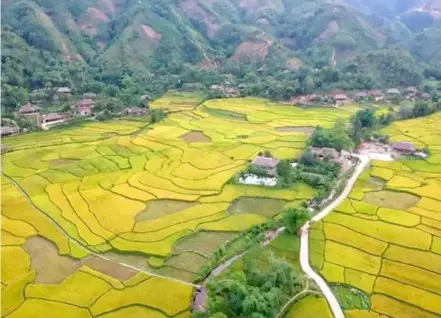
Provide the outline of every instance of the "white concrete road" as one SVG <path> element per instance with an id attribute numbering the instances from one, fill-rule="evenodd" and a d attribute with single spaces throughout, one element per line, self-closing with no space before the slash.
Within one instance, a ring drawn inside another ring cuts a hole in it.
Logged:
<path id="1" fill-rule="evenodd" d="M 327 284 L 325 280 L 312 269 L 309 263 L 309 230 L 311 223 L 319 221 L 332 211 L 335 208 L 348 196 L 354 185 L 358 177 L 370 161 L 370 157 L 366 155 L 357 155 L 360 161 L 342 193 L 331 204 L 326 207 L 319 213 L 313 217 L 311 221 L 306 223 L 301 230 L 300 255 L 300 264 L 302 269 L 308 276 L 314 280 L 329 303 L 331 310 L 335 318 L 345 318 L 344 314 L 336 298 Z"/>

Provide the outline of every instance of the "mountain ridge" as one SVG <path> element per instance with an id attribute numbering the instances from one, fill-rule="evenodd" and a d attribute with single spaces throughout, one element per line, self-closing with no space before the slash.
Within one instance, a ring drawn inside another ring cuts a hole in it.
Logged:
<path id="1" fill-rule="evenodd" d="M 400 6 L 396 0 L 389 8 L 378 7 L 380 2 L 361 0 L 327 1 L 286 0 L 282 1 L 258 0 L 159 0 L 141 1 L 119 0 L 18 0 L 3 2 L 2 25 L 3 41 L 2 68 L 6 77 L 1 83 L 7 93 L 11 89 L 23 88 L 29 90 L 41 87 L 41 82 L 32 79 L 33 67 L 27 65 L 38 65 L 51 63 L 74 74 L 66 76 L 43 76 L 42 82 L 60 86 L 64 85 L 80 87 L 86 82 L 117 86 L 122 89 L 122 77 L 126 74 L 137 77 L 138 82 L 165 76 L 161 83 L 155 84 L 151 91 L 160 91 L 168 86 L 179 87 L 182 83 L 194 81 L 201 74 L 214 77 L 205 84 L 220 82 L 219 74 L 230 74 L 235 65 L 242 63 L 239 67 L 248 70 L 253 66 L 264 71 L 273 67 L 280 71 L 299 71 L 298 64 L 312 69 L 332 67 L 343 68 L 368 52 L 387 50 L 400 50 L 411 53 L 406 58 L 414 59 L 415 64 L 422 68 L 439 63 L 441 59 L 437 45 L 431 45 L 431 55 L 418 47 L 441 37 L 437 32 L 440 23 L 434 19 L 428 28 L 426 20 L 418 18 L 401 21 L 399 17 L 390 15 L 424 11 L 436 12 L 441 5 L 440 0 L 408 1 Z M 11 52 L 17 44 L 33 61 L 24 63 L 24 70 L 17 75 L 12 74 L 11 69 L 17 70 L 19 61 Z M 382 10 L 387 13 L 381 16 L 375 13 Z M 286 68 L 294 60 L 294 69 Z M 263 72 L 259 73 L 265 77 L 274 75 Z M 36 72 L 41 74 L 46 72 L 44 67 Z M 4 100 L 8 106 L 14 102 Z"/>

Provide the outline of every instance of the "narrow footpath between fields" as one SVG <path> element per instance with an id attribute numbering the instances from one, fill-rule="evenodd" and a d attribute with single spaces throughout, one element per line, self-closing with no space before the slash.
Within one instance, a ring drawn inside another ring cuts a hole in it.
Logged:
<path id="1" fill-rule="evenodd" d="M 120 265 L 137 271 L 142 272 L 154 277 L 175 281 L 177 281 L 183 284 L 188 285 L 195 288 L 199 288 L 202 286 L 195 284 L 175 278 L 170 277 L 157 274 L 122 262 L 119 262 L 104 256 L 91 250 L 75 239 L 69 236 L 67 232 L 55 222 L 47 215 L 37 207 L 28 195 L 15 180 L 3 174 L 3 176 L 11 182 L 15 187 L 26 199 L 30 203 L 34 209 L 51 223 L 59 231 L 74 244 L 78 246 L 81 249 L 87 252 L 91 255 L 95 256 L 106 261 Z"/>

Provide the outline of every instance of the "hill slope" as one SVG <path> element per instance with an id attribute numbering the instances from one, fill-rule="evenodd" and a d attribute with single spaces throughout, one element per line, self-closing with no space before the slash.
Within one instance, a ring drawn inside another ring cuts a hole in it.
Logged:
<path id="1" fill-rule="evenodd" d="M 221 74 L 232 74 L 234 78 L 242 79 L 249 72 L 266 79 L 264 85 L 274 81 L 276 74 L 290 70 L 298 70 L 301 65 L 312 68 L 343 67 L 362 54 L 392 49 L 410 50 L 422 62 L 433 62 L 440 58 L 435 46 L 431 54 L 417 48 L 418 44 L 436 35 L 438 1 L 434 0 L 384 3 L 380 1 L 355 0 L 337 1 L 276 0 L 162 0 L 138 1 L 116 0 L 11 0 L 3 3 L 2 18 L 2 65 L 4 77 L 2 84 L 6 94 L 2 101 L 5 106 L 14 107 L 25 98 L 20 92 L 42 87 L 49 82 L 54 86 L 71 86 L 80 91 L 94 90 L 101 92 L 109 86 L 124 90 L 123 77 L 130 76 L 140 90 L 146 90 L 145 82 L 150 81 L 148 90 L 154 93 L 169 87 L 178 87 L 184 83 L 203 80 L 205 86 L 218 82 Z M 432 20 L 411 15 L 416 12 L 429 14 Z M 291 76 L 290 80 L 304 81 L 306 75 Z M 385 54 L 375 54 L 380 58 Z"/>

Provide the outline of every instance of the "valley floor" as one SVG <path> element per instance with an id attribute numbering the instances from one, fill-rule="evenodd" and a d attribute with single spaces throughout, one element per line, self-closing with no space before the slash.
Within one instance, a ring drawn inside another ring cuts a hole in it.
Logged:
<path id="1" fill-rule="evenodd" d="M 169 317 L 189 318 L 196 278 L 218 248 L 252 226 L 276 217 L 286 207 L 311 198 L 316 190 L 300 182 L 289 189 L 239 185 L 229 181 L 260 151 L 269 150 L 278 158 L 295 158 L 305 147 L 307 132 L 276 128 L 330 126 L 339 118 L 348 118 L 358 107 L 346 106 L 345 110 L 289 107 L 254 98 L 211 100 L 197 106 L 192 101 L 165 96 L 152 104 L 153 108 L 173 108 L 174 112 L 161 122 L 148 127 L 142 121 L 118 120 L 101 123 L 86 123 L 78 127 L 17 136 L 2 140 L 12 151 L 2 155 L 2 317 Z M 428 317 L 441 315 L 440 303 L 439 264 L 441 242 L 439 208 L 441 197 L 441 132 L 436 124 L 441 120 L 438 114 L 408 122 L 398 122 L 384 130 L 395 140 L 409 139 L 429 147 L 433 154 L 426 160 L 411 160 L 387 163 L 373 160 L 371 168 L 361 175 L 347 199 L 320 221 L 313 224 L 310 231 L 310 262 L 328 283 L 353 286 L 369 296 L 369 306 L 362 309 L 342 306 L 347 316 L 359 317 L 367 311 L 374 317 L 378 313 L 397 318 L 402 312 Z M 287 257 L 300 257 L 298 249 L 290 254 L 280 252 Z M 414 293 L 419 297 L 408 298 L 403 291 Z M 309 309 L 310 297 L 300 303 Z M 277 249 L 278 238 L 269 245 Z M 382 206 L 390 201 L 398 206 Z M 411 276 L 397 276 L 397 271 Z"/>

